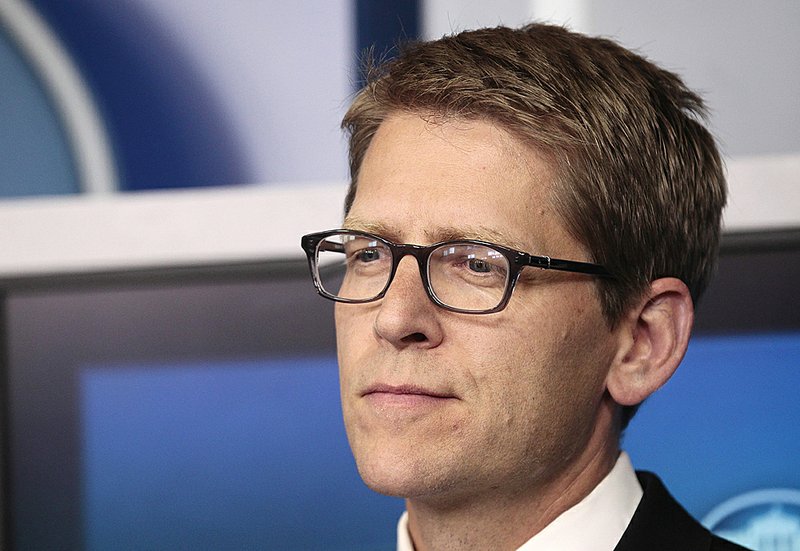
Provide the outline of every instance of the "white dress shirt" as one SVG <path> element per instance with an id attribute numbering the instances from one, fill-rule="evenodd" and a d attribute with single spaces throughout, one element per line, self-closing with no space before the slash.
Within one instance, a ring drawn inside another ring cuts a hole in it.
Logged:
<path id="1" fill-rule="evenodd" d="M 613 551 L 631 520 L 643 494 L 628 455 L 623 451 L 619 456 L 612 470 L 583 500 L 561 514 L 552 522 L 520 547 L 516 551 L 551 551 L 555 549 L 562 551 Z M 397 551 L 415 551 L 408 530 L 408 515 L 405 511 L 398 522 L 397 535 Z"/>

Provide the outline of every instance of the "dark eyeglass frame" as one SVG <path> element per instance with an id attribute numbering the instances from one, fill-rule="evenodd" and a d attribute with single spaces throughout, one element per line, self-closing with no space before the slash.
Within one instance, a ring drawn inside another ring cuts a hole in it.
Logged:
<path id="1" fill-rule="evenodd" d="M 449 311 L 471 314 L 486 314 L 499 312 L 505 308 L 516 285 L 519 275 L 524 267 L 530 266 L 538 268 L 577 273 L 606 278 L 615 278 L 605 267 L 599 264 L 534 255 L 482 240 L 465 239 L 444 241 L 425 246 L 412 244 L 398 244 L 378 235 L 366 232 L 344 229 L 335 229 L 304 235 L 301 239 L 301 245 L 307 255 L 309 267 L 316 290 L 321 296 L 337 302 L 355 304 L 367 303 L 379 300 L 384 296 L 393 281 L 398 266 L 403 257 L 410 255 L 416 259 L 424 287 L 429 298 L 437 305 Z M 502 254 L 508 260 L 509 272 L 503 297 L 496 307 L 486 310 L 472 310 L 456 308 L 443 303 L 437 296 L 430 283 L 428 276 L 428 265 L 431 253 L 440 247 L 453 244 L 472 244 L 491 248 Z M 383 243 L 392 252 L 392 267 L 385 286 L 376 296 L 366 299 L 350 299 L 339 297 L 330 293 L 323 288 L 320 280 L 316 258 L 318 243 L 333 235 L 346 235 L 363 236 Z"/>

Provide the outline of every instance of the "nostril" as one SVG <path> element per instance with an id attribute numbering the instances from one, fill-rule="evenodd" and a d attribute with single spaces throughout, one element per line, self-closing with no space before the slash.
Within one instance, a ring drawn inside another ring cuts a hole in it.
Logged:
<path id="1" fill-rule="evenodd" d="M 409 342 L 422 342 L 428 339 L 427 338 L 424 333 L 418 332 L 416 332 L 406 336 L 403 340 Z"/>

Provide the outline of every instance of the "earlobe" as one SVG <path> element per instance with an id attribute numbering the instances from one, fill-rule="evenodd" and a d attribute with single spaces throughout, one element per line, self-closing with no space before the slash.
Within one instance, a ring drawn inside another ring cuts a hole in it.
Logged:
<path id="1" fill-rule="evenodd" d="M 672 375 L 681 361 L 687 348 L 694 317 L 693 303 L 689 290 L 683 282 L 675 278 L 662 278 L 652 282 L 650 287 L 636 307 L 631 309 L 628 316 L 622 321 L 620 327 L 620 347 L 607 377 L 607 388 L 612 397 L 618 404 L 626 406 L 639 404 L 664 384 Z"/>

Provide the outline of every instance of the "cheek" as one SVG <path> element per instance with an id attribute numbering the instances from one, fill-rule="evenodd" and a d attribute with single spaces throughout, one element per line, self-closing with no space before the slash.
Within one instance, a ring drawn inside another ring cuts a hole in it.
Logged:
<path id="1" fill-rule="evenodd" d="M 613 358 L 613 342 L 609 331 L 601 315 L 589 304 L 576 303 L 572 310 L 574 314 L 570 320 L 564 322 L 558 332 L 554 335 L 550 351 L 554 372 L 550 382 L 552 395 L 557 397 L 559 403 L 553 404 L 567 421 L 573 417 L 587 417 L 595 415 L 605 392 L 605 380 Z"/>
<path id="2" fill-rule="evenodd" d="M 340 356 L 343 354 L 348 355 L 359 348 L 357 343 L 365 343 L 371 334 L 372 326 L 369 317 L 358 306 L 336 303 L 334 311 L 334 318 L 337 346 Z"/>
<path id="3" fill-rule="evenodd" d="M 340 378 L 340 385 L 343 393 L 354 382 L 353 378 L 357 370 L 357 366 L 363 362 L 362 357 L 366 352 L 371 330 L 368 322 L 364 320 L 364 316 L 356 315 L 352 308 L 348 309 L 346 305 L 337 304 L 335 308 L 335 321 L 337 350 Z"/>
<path id="4" fill-rule="evenodd" d="M 519 327 L 515 324 L 502 323 L 490 329 L 485 327 L 471 333 L 459 347 L 469 355 L 465 365 L 470 366 L 467 375 L 476 406 L 476 419 L 484 428 L 493 426 L 497 429 L 495 433 L 498 438 L 507 433 L 509 428 L 537 416 L 535 412 L 548 386 L 545 380 L 546 371 L 542 365 L 542 350 L 535 331 L 528 327 Z"/>
<path id="5" fill-rule="evenodd" d="M 470 346 L 474 347 L 473 364 L 479 366 L 473 373 L 475 387 L 493 403 L 500 414 L 497 421 L 513 423 L 517 420 L 533 419 L 545 423 L 558 422 L 558 418 L 570 415 L 569 411 L 581 410 L 585 411 L 602 397 L 605 377 L 611 356 L 607 329 L 596 305 L 592 289 L 587 284 L 586 289 L 575 289 L 575 281 L 569 286 L 564 286 L 563 292 L 554 293 L 527 301 L 520 301 L 508 310 L 508 317 L 486 334 L 475 333 Z"/>

